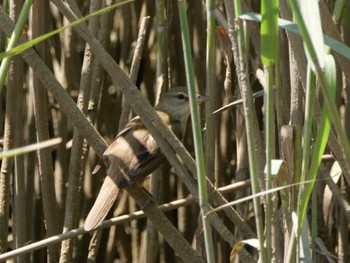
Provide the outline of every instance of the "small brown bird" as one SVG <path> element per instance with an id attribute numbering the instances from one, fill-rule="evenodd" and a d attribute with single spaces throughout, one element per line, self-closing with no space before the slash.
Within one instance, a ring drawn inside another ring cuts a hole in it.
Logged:
<path id="1" fill-rule="evenodd" d="M 138 116 L 128 122 L 124 129 L 118 134 L 116 138 L 104 153 L 104 157 L 108 158 L 110 165 L 106 178 L 101 188 L 98 196 L 94 204 L 85 221 L 84 228 L 87 232 L 100 225 L 104 219 L 114 203 L 120 190 L 131 184 L 136 183 L 147 176 L 154 171 L 164 162 L 165 158 L 158 147 L 157 143 L 148 131 Z M 158 104 L 155 108 L 156 112 L 163 121 L 174 133 L 180 139 L 183 137 L 188 119 L 190 115 L 190 109 L 189 100 L 186 87 L 176 87 L 162 95 Z M 209 101 L 207 96 L 197 96 L 197 100 L 201 102 Z"/>

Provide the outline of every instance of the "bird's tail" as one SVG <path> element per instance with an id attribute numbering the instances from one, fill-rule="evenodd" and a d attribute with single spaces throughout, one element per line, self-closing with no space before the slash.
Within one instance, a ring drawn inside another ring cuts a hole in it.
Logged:
<path id="1" fill-rule="evenodd" d="M 88 231 L 92 230 L 99 226 L 107 215 L 109 211 L 113 205 L 117 197 L 120 190 L 114 181 L 108 176 L 107 176 L 101 188 L 97 198 L 85 221 L 84 226 L 84 230 Z"/>

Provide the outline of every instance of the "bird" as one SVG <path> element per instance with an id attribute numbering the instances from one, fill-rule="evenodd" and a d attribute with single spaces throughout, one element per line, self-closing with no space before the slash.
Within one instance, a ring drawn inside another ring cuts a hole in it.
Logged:
<path id="1" fill-rule="evenodd" d="M 141 181 L 163 164 L 166 160 L 155 140 L 142 122 L 139 116 L 134 117 L 136 118 L 131 119 L 116 137 L 104 153 L 102 159 L 106 159 L 110 165 L 107 171 L 107 175 L 101 187 L 99 194 L 84 223 L 84 228 L 87 232 L 93 230 L 99 226 L 105 218 L 117 198 L 119 191 L 131 184 L 137 183 Z M 161 95 L 158 103 L 155 108 L 158 115 L 180 140 L 183 138 L 190 113 L 190 107 L 189 98 L 186 87 L 182 87 L 173 88 Z M 206 96 L 197 95 L 197 102 L 206 102 L 210 98 Z"/>

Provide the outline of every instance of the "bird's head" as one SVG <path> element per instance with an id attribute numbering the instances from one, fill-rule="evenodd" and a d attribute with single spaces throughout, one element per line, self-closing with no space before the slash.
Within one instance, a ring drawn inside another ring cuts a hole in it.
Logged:
<path id="1" fill-rule="evenodd" d="M 180 130 L 178 136 L 180 139 L 184 134 L 186 129 L 186 125 L 190 114 L 190 105 L 188 93 L 186 87 L 175 87 L 163 94 L 160 98 L 158 105 L 156 106 L 156 110 L 164 112 L 174 121 L 180 125 Z M 197 102 L 205 102 L 209 100 L 209 97 L 205 96 L 197 95 Z"/>
<path id="2" fill-rule="evenodd" d="M 168 91 L 162 95 L 156 109 L 162 111 L 166 112 L 173 118 L 177 120 L 186 122 L 190 114 L 190 106 L 188 92 L 186 87 L 181 86 L 179 87 L 175 87 Z M 209 100 L 209 98 L 201 95 L 197 95 L 197 102 L 205 102 Z"/>

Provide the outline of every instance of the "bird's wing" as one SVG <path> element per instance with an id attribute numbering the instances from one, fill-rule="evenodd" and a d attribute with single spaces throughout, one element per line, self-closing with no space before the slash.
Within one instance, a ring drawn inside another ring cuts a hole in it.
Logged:
<path id="1" fill-rule="evenodd" d="M 165 158 L 162 154 L 158 145 L 156 141 L 148 131 L 144 133 L 144 136 L 140 136 L 142 139 L 140 147 L 138 150 L 136 155 L 130 164 L 128 175 L 131 178 L 137 179 L 140 175 L 143 176 L 147 175 L 155 170 Z M 171 128 L 172 124 L 168 114 L 157 110 L 157 113 L 162 119 L 169 128 Z"/>
<path id="2" fill-rule="evenodd" d="M 101 188 L 97 198 L 85 221 L 84 226 L 85 231 L 89 231 L 95 228 L 100 225 L 113 205 L 118 195 L 119 189 L 117 185 L 113 180 L 113 179 L 107 176 Z"/>
<path id="3" fill-rule="evenodd" d="M 151 173 L 158 167 L 159 167 L 164 158 L 156 142 L 150 133 L 145 129 L 141 129 L 136 132 L 138 134 L 133 134 L 132 139 L 137 138 L 137 142 L 133 141 L 132 146 L 134 155 L 128 164 L 128 168 L 124 171 L 126 172 L 124 176 L 118 183 L 119 187 L 122 188 L 129 184 L 137 182 L 144 178 Z M 126 137 L 126 141 L 131 138 Z"/>
<path id="4" fill-rule="evenodd" d="M 136 155 L 130 164 L 128 173 L 127 174 L 130 183 L 136 182 L 141 179 L 153 172 L 165 159 L 165 158 L 161 152 L 159 147 L 156 141 L 153 137 L 149 132 L 145 130 L 144 136 L 139 136 L 139 138 L 142 138 L 140 142 L 141 142 L 140 146 L 136 153 Z M 167 113 L 161 111 L 157 111 L 157 113 L 168 127 L 171 128 L 172 124 L 172 121 Z"/>
<path id="5" fill-rule="evenodd" d="M 115 142 L 117 138 L 121 136 L 125 136 L 128 133 L 134 128 L 138 125 L 141 125 L 142 123 L 139 117 L 138 116 L 134 118 L 117 134 L 117 135 L 111 145 L 107 148 L 103 154 L 103 156 L 96 165 L 92 172 L 92 174 L 96 174 L 99 170 L 106 160 L 108 160 L 108 156 L 110 153 L 111 147 L 113 146 L 113 142 Z"/>

